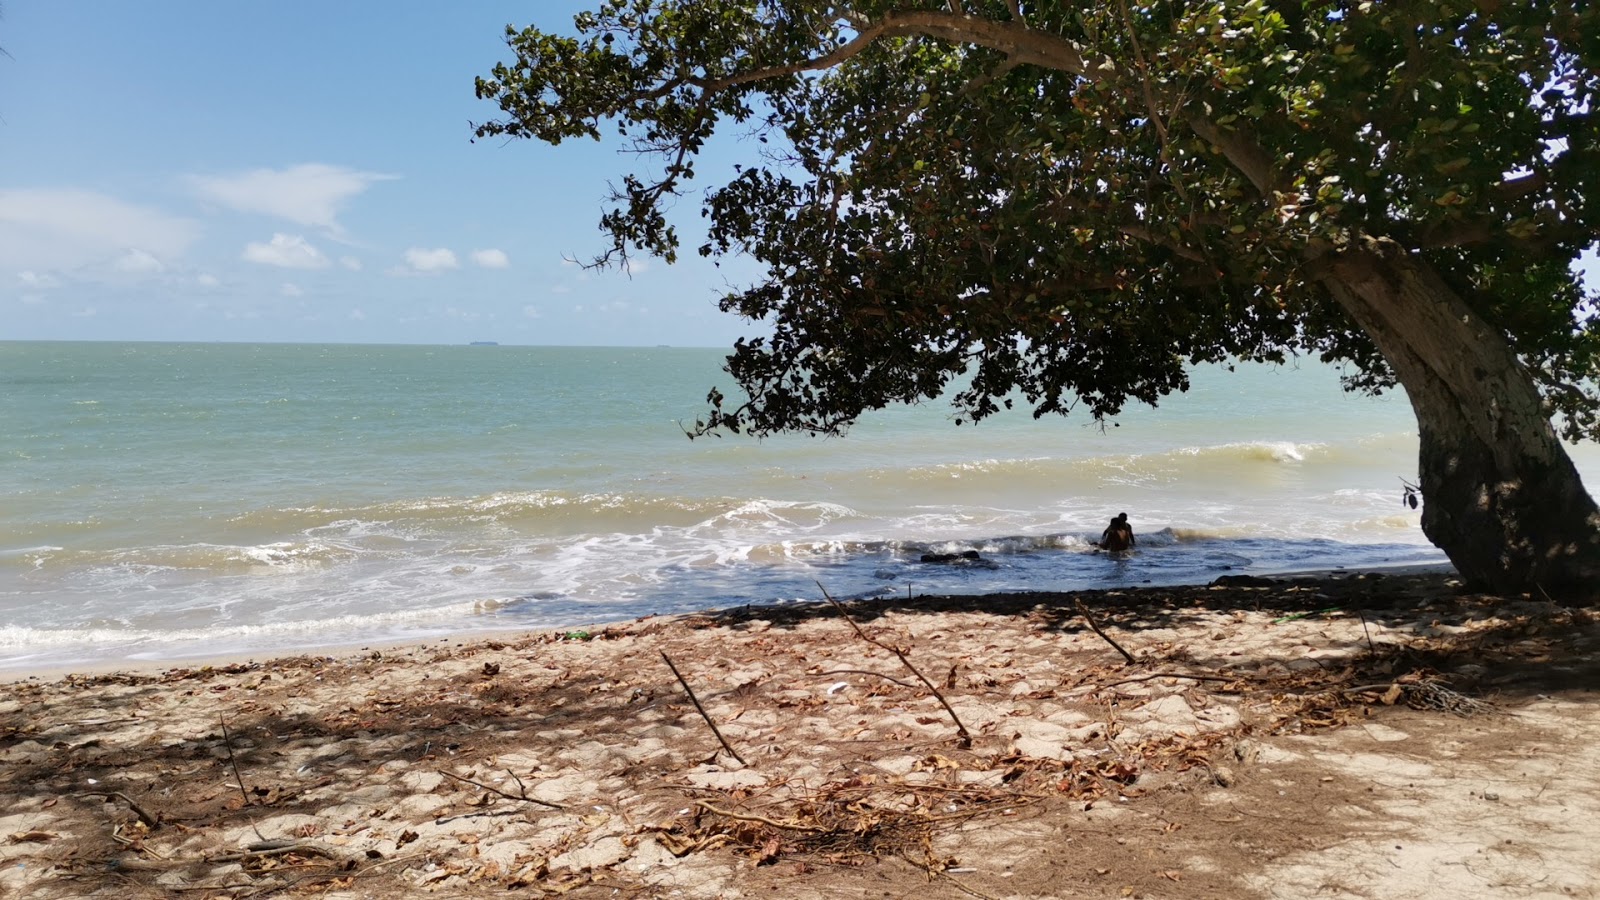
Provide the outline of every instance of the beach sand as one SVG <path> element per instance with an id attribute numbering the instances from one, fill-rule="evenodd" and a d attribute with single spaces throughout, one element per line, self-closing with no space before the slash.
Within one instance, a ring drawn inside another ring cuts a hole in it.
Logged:
<path id="1" fill-rule="evenodd" d="M 152 671 L 21 679 L 0 689 L 0 896 L 39 898 L 532 896 L 611 897 L 1130 897 L 1217 898 L 1600 897 L 1600 677 L 1600 615 L 1540 599 L 1469 594 L 1447 573 L 1338 574 L 1178 588 L 886 600 L 648 618 L 619 625 Z"/>

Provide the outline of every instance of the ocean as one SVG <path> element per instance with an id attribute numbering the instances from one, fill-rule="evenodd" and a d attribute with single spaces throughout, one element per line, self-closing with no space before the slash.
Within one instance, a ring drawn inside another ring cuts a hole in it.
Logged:
<path id="1" fill-rule="evenodd" d="M 720 349 L 0 342 L 0 671 L 269 654 L 513 629 L 577 627 L 653 614 L 843 598 L 1204 583 L 1224 574 L 1444 563 L 1402 501 L 1402 480 L 1416 480 L 1416 428 L 1402 392 L 1377 399 L 1343 393 L 1326 365 L 1201 367 L 1189 393 L 1132 410 L 1104 429 L 1085 416 L 1036 420 L 1023 411 L 957 427 L 942 402 L 872 413 L 845 437 L 686 438 L 712 384 L 728 387 Z M 1090 546 L 1112 516 L 1126 511 L 1138 535 L 1138 553 L 1112 560 Z M 1600 456 L 1589 446 L 1574 452 L 1590 483 L 1600 476 Z M 929 565 L 922 554 L 972 551 L 981 559 Z"/>

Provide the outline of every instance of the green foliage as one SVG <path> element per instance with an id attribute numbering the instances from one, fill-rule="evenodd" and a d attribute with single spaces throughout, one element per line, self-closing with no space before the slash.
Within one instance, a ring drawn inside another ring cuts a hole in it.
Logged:
<path id="1" fill-rule="evenodd" d="M 628 176 L 603 224 L 614 240 L 603 260 L 640 250 L 673 259 L 680 244 L 662 209 L 695 176 L 694 159 L 723 122 L 742 123 L 755 142 L 749 165 L 705 194 L 706 256 L 746 253 L 765 265 L 765 278 L 724 298 L 723 309 L 771 324 L 771 336 L 739 342 L 728 367 L 752 399 L 730 406 L 716 393 L 707 429 L 841 431 L 865 409 L 937 397 L 954 383 L 961 416 L 978 420 L 1019 395 L 1040 415 L 1082 407 L 1098 418 L 1186 387 L 1185 366 L 1198 361 L 1275 360 L 1306 352 L 1349 365 L 1348 387 L 1378 390 L 1393 384 L 1387 365 L 1324 289 L 1318 259 L 1367 236 L 1394 240 L 1428 263 L 1518 350 L 1570 438 L 1600 436 L 1595 390 L 1600 332 L 1569 266 L 1600 234 L 1600 135 L 1591 110 L 1600 86 L 1600 13 L 1584 0 L 1433 0 L 1021 3 L 932 0 L 613 0 L 576 18 L 571 36 L 507 29 L 514 62 L 500 65 L 476 89 L 505 113 L 476 132 L 551 141 L 598 136 L 609 123 L 636 149 L 662 155 L 658 177 Z"/>

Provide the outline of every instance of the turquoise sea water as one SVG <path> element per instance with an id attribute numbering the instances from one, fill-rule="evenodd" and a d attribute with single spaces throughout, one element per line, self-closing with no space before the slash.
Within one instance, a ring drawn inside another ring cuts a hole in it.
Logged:
<path id="1" fill-rule="evenodd" d="M 1415 426 L 1402 394 L 1379 400 L 1341 394 L 1334 373 L 1318 365 L 1198 370 L 1193 390 L 1102 430 L 1085 418 L 1034 420 L 1025 413 L 956 428 L 940 403 L 874 414 L 844 438 L 686 439 L 680 426 L 702 412 L 706 388 L 722 381 L 721 350 L 0 342 L 0 669 L 275 651 L 491 629 L 585 624 L 649 614 L 819 598 L 818 581 L 836 596 L 1050 589 L 1210 581 L 1216 574 L 1443 561 L 1401 501 L 1401 478 L 1415 479 Z M 1116 512 L 1127 510 L 1140 536 L 1140 553 L 1111 561 L 1087 545 Z M 981 564 L 923 565 L 921 553 L 980 550 Z M 1593 448 L 1579 448 L 1579 468 L 1600 479 Z"/>

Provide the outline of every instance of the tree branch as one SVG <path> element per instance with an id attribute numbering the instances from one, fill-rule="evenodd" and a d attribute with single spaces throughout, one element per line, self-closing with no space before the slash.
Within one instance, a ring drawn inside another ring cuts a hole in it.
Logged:
<path id="1" fill-rule="evenodd" d="M 1183 184 L 1181 174 L 1171 154 L 1167 125 L 1158 109 L 1147 62 L 1137 36 L 1134 22 L 1126 0 L 1120 0 L 1121 11 L 1138 70 L 1140 83 L 1150 121 L 1156 131 L 1161 147 L 1161 157 L 1171 171 L 1173 187 L 1180 198 L 1188 202 L 1188 194 Z"/>
<path id="2" fill-rule="evenodd" d="M 711 95 L 742 85 L 836 66 L 858 55 L 880 39 L 919 36 L 985 47 L 1002 53 L 1018 64 L 1028 63 L 1080 75 L 1089 73 L 1080 46 L 1067 39 L 1027 28 L 1019 18 L 1011 22 L 999 22 L 971 15 L 938 11 L 896 10 L 885 13 L 877 22 L 863 21 L 855 37 L 826 54 L 792 63 L 756 69 L 719 78 L 692 78 L 676 79 L 638 97 L 643 100 L 663 96 L 681 84 L 691 84 Z"/>

